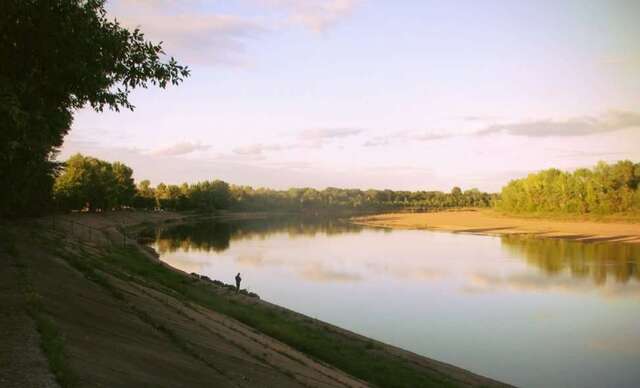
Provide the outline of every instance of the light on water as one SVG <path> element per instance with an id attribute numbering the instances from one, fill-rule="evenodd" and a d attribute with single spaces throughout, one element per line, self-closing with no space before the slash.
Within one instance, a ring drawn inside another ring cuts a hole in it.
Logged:
<path id="1" fill-rule="evenodd" d="M 640 384 L 640 246 L 628 244 L 581 243 L 572 241 L 515 237 L 494 237 L 423 231 L 373 229 L 336 221 L 314 222 L 281 219 L 186 225 L 160 231 L 154 245 L 164 261 L 187 272 L 196 272 L 231 284 L 237 271 L 243 274 L 243 286 L 267 300 L 370 337 L 516 385 L 531 387 L 634 387 Z"/>

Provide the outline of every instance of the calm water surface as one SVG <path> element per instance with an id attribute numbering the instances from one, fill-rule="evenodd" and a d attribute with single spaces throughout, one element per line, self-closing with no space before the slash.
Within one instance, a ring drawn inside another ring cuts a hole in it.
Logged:
<path id="1" fill-rule="evenodd" d="M 338 221 L 308 222 L 297 220 L 276 219 L 187 225 L 159 231 L 154 247 L 166 262 L 187 272 L 196 272 L 231 284 L 237 271 L 243 274 L 243 286 L 267 300 L 370 337 L 513 384 L 526 387 L 640 387 L 640 245 L 584 243 L 516 237 L 492 237 L 438 232 L 376 229 L 357 226 Z"/>

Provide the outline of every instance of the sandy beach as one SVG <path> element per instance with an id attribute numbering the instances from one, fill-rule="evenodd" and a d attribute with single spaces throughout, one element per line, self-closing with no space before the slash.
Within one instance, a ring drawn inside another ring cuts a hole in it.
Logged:
<path id="1" fill-rule="evenodd" d="M 493 235 L 519 234 L 550 238 L 560 238 L 591 242 L 603 241 L 633 243 L 640 243 L 640 223 L 581 221 L 571 221 L 529 218 L 521 218 L 502 215 L 491 210 L 482 209 L 476 210 L 469 210 L 426 213 L 393 213 L 353 218 L 352 221 L 357 224 L 379 227 L 407 229 L 427 229 L 466 233 Z"/>

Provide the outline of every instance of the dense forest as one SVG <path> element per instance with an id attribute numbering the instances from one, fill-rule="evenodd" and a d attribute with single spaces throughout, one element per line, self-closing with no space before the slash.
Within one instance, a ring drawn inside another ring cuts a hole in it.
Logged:
<path id="1" fill-rule="evenodd" d="M 198 182 L 194 184 L 168 185 L 161 183 L 153 188 L 146 179 L 135 186 L 132 177 L 133 170 L 120 162 L 111 163 L 78 154 L 71 157 L 64 165 L 63 172 L 56 179 L 54 190 L 55 202 L 59 210 L 108 210 L 122 208 L 186 210 L 211 211 L 225 209 L 256 211 L 272 210 L 297 212 L 350 211 L 366 211 L 408 209 L 417 211 L 458 207 L 489 207 L 494 197 L 490 194 L 474 189 L 464 191 L 455 186 L 449 193 L 437 191 L 405 191 L 326 188 L 322 190 L 311 188 L 293 188 L 286 190 L 278 190 L 232 185 L 220 180 Z"/>
<path id="2" fill-rule="evenodd" d="M 635 164 L 630 161 L 620 161 L 614 164 L 599 163 L 592 169 L 581 168 L 572 172 L 564 172 L 557 169 L 550 169 L 529 175 L 525 178 L 514 180 L 503 188 L 495 206 L 500 210 L 515 213 L 552 213 L 575 214 L 607 214 L 640 212 L 640 163 Z"/>
<path id="3" fill-rule="evenodd" d="M 208 211 L 222 210 L 306 212 L 311 213 L 331 211 L 378 211 L 401 210 L 424 211 L 464 207 L 485 207 L 494 206 L 499 210 L 511 213 L 610 214 L 640 212 L 640 165 L 625 160 L 610 165 L 601 161 L 592 169 L 579 169 L 571 173 L 553 169 L 544 170 L 510 182 L 504 187 L 499 195 L 482 192 L 477 189 L 463 190 L 455 186 L 450 192 L 432 191 L 410 191 L 343 189 L 330 187 L 322 190 L 311 188 L 293 188 L 282 190 L 235 185 L 219 180 L 177 185 L 160 183 L 154 187 L 146 179 L 135 185 L 131 168 L 119 162 L 112 163 L 77 154 L 64 163 L 62 172 L 55 180 L 54 197 L 57 210 L 107 210 L 124 208 Z"/>

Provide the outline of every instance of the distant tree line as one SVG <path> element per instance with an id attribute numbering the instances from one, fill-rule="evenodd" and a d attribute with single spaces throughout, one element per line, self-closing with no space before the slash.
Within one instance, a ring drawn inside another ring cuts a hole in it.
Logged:
<path id="1" fill-rule="evenodd" d="M 513 180 L 503 188 L 496 203 L 497 208 L 504 211 L 516 213 L 536 213 L 599 214 L 603 215 L 619 213 L 640 212 L 640 164 L 626 160 L 611 164 L 600 162 L 593 168 L 589 169 L 583 168 L 570 172 L 564 172 L 557 169 L 550 169 L 529 175 L 525 178 Z"/>
<path id="2" fill-rule="evenodd" d="M 160 209 L 209 211 L 227 209 L 250 211 L 268 210 L 298 212 L 349 211 L 369 211 L 409 209 L 417 211 L 442 209 L 458 207 L 489 207 L 494 199 L 493 195 L 474 189 L 464 191 L 455 186 L 450 193 L 438 191 L 405 191 L 326 188 L 322 190 L 311 188 L 293 188 L 286 190 L 278 190 L 232 185 L 220 180 L 198 182 L 194 184 L 168 185 L 161 183 L 153 188 L 148 180 L 143 180 L 135 187 L 132 176 L 133 170 L 120 162 L 111 163 L 78 154 L 71 157 L 64 165 L 63 172 L 55 180 L 54 195 L 57 206 L 62 210 L 107 210 L 129 207 L 144 209 Z"/>

